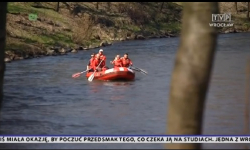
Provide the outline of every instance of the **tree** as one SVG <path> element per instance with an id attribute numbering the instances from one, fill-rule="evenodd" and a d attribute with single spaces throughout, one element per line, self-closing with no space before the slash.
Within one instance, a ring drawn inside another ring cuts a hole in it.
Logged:
<path id="1" fill-rule="evenodd" d="M 3 82 L 4 78 L 5 64 L 4 60 L 5 56 L 5 47 L 6 35 L 5 37 L 6 33 L 6 20 L 7 6 L 7 2 L 2 2 L 2 4 L 0 6 L 0 109 L 1 109 L 3 98 Z"/>
<path id="2" fill-rule="evenodd" d="M 111 11 L 111 2 L 107 2 L 107 5 L 108 11 Z"/>
<path id="3" fill-rule="evenodd" d="M 235 2 L 235 5 L 236 13 L 238 13 L 237 4 L 237 2 Z"/>
<path id="4" fill-rule="evenodd" d="M 68 8 L 66 9 L 71 10 L 70 5 L 66 2 L 61 2 Z"/>
<path id="5" fill-rule="evenodd" d="M 170 92 L 170 97 L 168 110 L 167 131 L 167 135 L 200 135 L 202 132 L 202 120 L 204 104 L 209 82 L 213 62 L 217 36 L 217 30 L 214 28 L 209 26 L 212 14 L 218 14 L 218 2 L 188 2 L 184 3 L 183 20 L 180 45 L 178 49 L 177 55 L 171 81 Z M 202 144 L 197 144 L 170 144 L 166 145 L 168 149 L 200 149 Z"/>
<path id="6" fill-rule="evenodd" d="M 59 10 L 60 2 L 57 2 L 57 4 L 56 11 L 59 12 Z"/>
<path id="7" fill-rule="evenodd" d="M 164 1 L 163 3 L 162 1 L 160 9 L 160 13 L 161 13 L 164 5 Z"/>
<path id="8" fill-rule="evenodd" d="M 248 9 L 247 10 L 247 18 L 250 19 L 249 16 L 250 6 L 250 2 L 247 2 Z"/>
<path id="9" fill-rule="evenodd" d="M 96 8 L 98 11 L 99 7 L 99 2 L 96 2 Z"/>

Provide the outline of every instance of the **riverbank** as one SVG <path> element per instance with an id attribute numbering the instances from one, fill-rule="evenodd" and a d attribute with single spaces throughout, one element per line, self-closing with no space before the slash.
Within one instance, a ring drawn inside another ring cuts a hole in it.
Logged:
<path id="1" fill-rule="evenodd" d="M 179 36 L 181 29 L 181 17 L 182 7 L 180 3 L 164 2 L 155 3 L 151 2 L 132 2 L 127 3 L 109 2 L 38 2 L 9 2 L 8 6 L 7 23 L 7 34 L 5 58 L 5 62 L 9 62 L 17 60 L 28 59 L 46 56 L 56 56 L 65 55 L 69 53 L 76 53 L 81 50 L 89 50 L 112 45 L 113 42 L 131 40 L 143 40 L 153 38 L 169 38 Z M 244 19 L 244 11 L 242 11 L 233 16 L 234 26 L 229 28 L 222 28 L 219 33 L 231 33 L 246 32 L 250 31 L 249 20 Z M 225 8 L 231 8 L 231 5 L 220 3 L 221 11 L 229 11 Z M 29 14 L 34 14 L 38 17 L 33 20 L 29 18 Z M 239 10 L 246 8 L 240 5 L 239 5 Z"/>
<path id="2" fill-rule="evenodd" d="M 112 42 L 130 40 L 142 40 L 150 38 L 161 38 L 174 37 L 178 35 L 180 31 L 182 6 L 176 4 L 171 2 L 161 2 L 157 3 L 149 2 L 131 2 L 127 3 L 119 2 L 58 2 L 11 2 L 8 4 L 7 25 L 6 57 L 5 62 L 10 62 L 16 60 L 28 59 L 43 56 L 51 56 L 64 55 L 70 52 L 76 53 L 80 50 L 88 50 L 112 45 Z M 37 16 L 37 19 L 30 20 L 29 16 L 31 14 Z"/>
<path id="3" fill-rule="evenodd" d="M 85 50 L 89 50 L 98 48 L 102 48 L 107 46 L 111 46 L 113 44 L 111 43 L 105 43 L 107 44 L 102 43 L 98 46 L 92 47 L 80 47 L 76 49 L 68 48 L 68 49 L 64 47 L 51 47 L 46 50 L 48 51 L 36 51 L 39 53 L 35 53 L 29 54 L 24 52 L 22 55 L 19 55 L 10 51 L 8 51 L 6 52 L 5 61 L 7 63 L 9 63 L 13 61 L 26 59 L 39 58 L 45 56 L 57 56 L 66 55 L 69 53 L 76 53 L 79 51 Z M 163 35 L 159 36 L 155 36 L 145 37 L 144 36 L 140 38 L 144 38 L 139 40 L 144 40 L 156 38 L 164 38 L 177 37 L 177 35 L 165 36 L 167 35 Z M 131 40 L 129 39 L 122 39 L 121 42 Z M 112 41 L 115 42 L 120 42 L 118 41 Z"/>
<path id="4" fill-rule="evenodd" d="M 80 47 L 77 49 L 67 49 L 63 47 L 51 47 L 48 51 L 47 53 L 43 53 L 30 55 L 26 55 L 26 57 L 14 55 L 8 55 L 12 57 L 5 57 L 5 62 L 8 63 L 12 62 L 13 61 L 27 59 L 38 58 L 46 56 L 56 56 L 67 55 L 69 53 L 77 53 L 79 51 L 89 50 L 98 48 L 102 48 L 107 46 L 111 46 L 112 44 L 113 43 L 108 43 L 106 46 L 102 45 L 94 47 L 89 48 L 87 47 Z M 179 35 L 163 35 L 159 36 L 152 36 L 144 37 L 141 39 L 139 40 L 147 40 L 155 38 L 168 38 L 179 37 Z M 226 30 L 226 32 L 221 32 L 218 34 L 228 34 L 243 33 L 239 31 L 235 31 Z M 120 40 L 121 43 L 123 41 L 133 40 L 131 39 L 123 39 L 125 40 Z M 120 42 L 117 41 L 112 41 L 114 42 Z"/>

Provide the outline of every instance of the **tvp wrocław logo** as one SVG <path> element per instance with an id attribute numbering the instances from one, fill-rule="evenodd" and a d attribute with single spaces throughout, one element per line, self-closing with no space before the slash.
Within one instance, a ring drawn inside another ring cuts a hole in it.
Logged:
<path id="1" fill-rule="evenodd" d="M 234 25 L 234 24 L 231 19 L 231 13 L 225 13 L 223 14 L 212 14 L 212 23 L 209 23 L 209 26 L 212 27 L 233 27 Z"/>

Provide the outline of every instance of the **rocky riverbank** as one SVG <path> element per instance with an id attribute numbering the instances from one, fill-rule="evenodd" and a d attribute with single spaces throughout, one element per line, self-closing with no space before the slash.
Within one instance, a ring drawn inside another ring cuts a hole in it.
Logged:
<path id="1" fill-rule="evenodd" d="M 74 48 L 62 47 L 58 46 L 54 46 L 46 48 L 45 50 L 41 49 L 37 49 L 35 53 L 29 53 L 28 51 L 20 53 L 17 52 L 21 50 L 17 50 L 13 49 L 5 52 L 5 62 L 8 63 L 9 63 L 13 61 L 27 59 L 38 58 L 46 56 L 57 56 L 66 55 L 69 53 L 76 53 L 79 51 L 89 50 L 98 48 L 102 48 L 107 46 L 111 46 L 112 44 L 112 42 L 103 41 L 98 45 L 93 46 L 91 45 L 87 47 L 81 46 Z M 113 42 L 115 42 L 133 40 L 146 40 L 156 38 L 169 38 L 176 37 L 179 35 L 177 34 L 162 33 L 161 35 L 153 35 L 149 36 L 137 35 L 134 37 L 128 37 L 124 39 L 115 39 Z"/>
<path id="2" fill-rule="evenodd" d="M 177 36 L 180 31 L 182 6 L 176 4 L 171 2 L 160 2 L 156 3 L 150 2 L 130 2 L 128 3 L 118 2 L 38 2 L 10 2 L 8 5 L 7 24 L 6 57 L 4 62 L 10 62 L 16 60 L 28 59 L 45 56 L 55 56 L 64 55 L 68 53 L 76 53 L 81 50 L 88 50 L 112 45 L 112 42 L 130 40 L 143 40 L 151 38 L 165 38 Z M 30 19 L 30 14 L 32 14 L 35 19 Z"/>
<path id="3" fill-rule="evenodd" d="M 90 2 L 8 2 L 7 27 L 7 36 L 6 43 L 5 62 L 9 62 L 17 60 L 28 59 L 46 56 L 56 56 L 65 55 L 69 53 L 76 53 L 82 50 L 89 50 L 112 45 L 113 42 L 131 40 L 143 40 L 153 38 L 169 38 L 178 36 L 180 34 L 181 26 L 181 20 L 182 6 L 178 4 L 170 2 Z M 250 25 L 248 21 L 238 13 L 238 17 L 232 18 L 235 22 L 234 27 L 221 29 L 219 33 L 231 33 L 246 32 L 250 30 Z M 34 19 L 30 19 L 30 14 L 37 17 Z M 231 6 L 223 5 L 223 9 L 227 7 L 231 8 Z"/>
<path id="4" fill-rule="evenodd" d="M 111 46 L 112 44 L 112 42 L 126 41 L 131 40 L 145 40 L 157 38 L 168 38 L 177 37 L 180 35 L 178 34 L 173 34 L 165 32 L 160 33 L 162 34 L 153 34 L 149 36 L 145 36 L 140 34 L 132 37 L 121 38 L 119 39 L 115 39 L 112 41 L 103 41 L 98 44 L 96 43 L 92 45 L 86 46 L 79 46 L 74 48 L 59 46 L 54 46 L 48 47 L 45 49 L 38 49 L 34 50 L 33 48 L 35 47 L 31 47 L 29 48 L 36 52 L 31 52 L 31 53 L 28 51 L 20 53 L 18 49 L 17 50 L 13 49 L 5 52 L 5 62 L 8 63 L 9 63 L 16 60 L 30 59 L 35 58 L 39 58 L 45 56 L 57 56 L 66 55 L 69 53 L 76 53 L 79 51 L 89 50 L 98 48 L 102 48 L 107 46 Z M 221 30 L 220 29 L 219 34 L 240 33 L 245 32 L 250 32 L 250 31 L 241 30 L 241 29 L 230 28 L 228 29 Z"/>
<path id="5" fill-rule="evenodd" d="M 102 48 L 107 46 L 111 46 L 113 42 L 109 42 L 106 41 L 102 42 L 98 45 L 94 46 L 90 45 L 89 47 L 85 47 L 81 46 L 75 48 L 59 47 L 58 46 L 46 48 L 46 50 L 41 50 L 43 49 L 37 50 L 36 49 L 37 53 L 25 53 L 19 54 L 9 51 L 6 52 L 5 61 L 7 63 L 9 63 L 16 60 L 30 59 L 35 58 L 39 58 L 45 56 L 57 56 L 66 55 L 69 53 L 76 53 L 79 51 L 89 50 L 98 48 Z M 167 38 L 178 37 L 179 35 L 180 34 L 175 34 L 163 33 L 160 35 L 153 35 L 149 36 L 137 35 L 133 38 L 129 37 L 125 39 L 118 39 L 114 40 L 114 42 L 132 40 L 145 40 L 157 38 Z M 247 32 L 247 31 L 231 29 L 227 29 L 229 30 L 221 31 L 220 30 L 219 34 L 240 33 L 245 32 Z"/>

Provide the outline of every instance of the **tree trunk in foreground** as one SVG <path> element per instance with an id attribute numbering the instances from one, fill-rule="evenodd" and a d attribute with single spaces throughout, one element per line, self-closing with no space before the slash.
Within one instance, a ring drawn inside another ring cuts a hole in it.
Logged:
<path id="1" fill-rule="evenodd" d="M 167 134 L 170 135 L 200 135 L 202 132 L 202 123 L 203 111 L 206 94 L 208 88 L 213 62 L 215 49 L 216 47 L 217 33 L 216 29 L 209 26 L 212 14 L 218 14 L 218 2 L 188 2 L 184 3 L 183 20 L 180 45 L 178 50 L 172 77 L 170 91 L 170 98 L 168 107 Z M 166 145 L 168 149 L 200 149 L 202 144 L 197 144 L 168 144 Z"/>
<path id="2" fill-rule="evenodd" d="M 7 2 L 2 2 L 2 4 L 0 6 L 0 109 L 1 109 L 3 98 L 3 83 L 5 67 L 5 61 L 4 63 L 5 53 L 5 46 L 6 36 L 5 38 L 6 32 L 6 20 L 7 6 Z"/>

